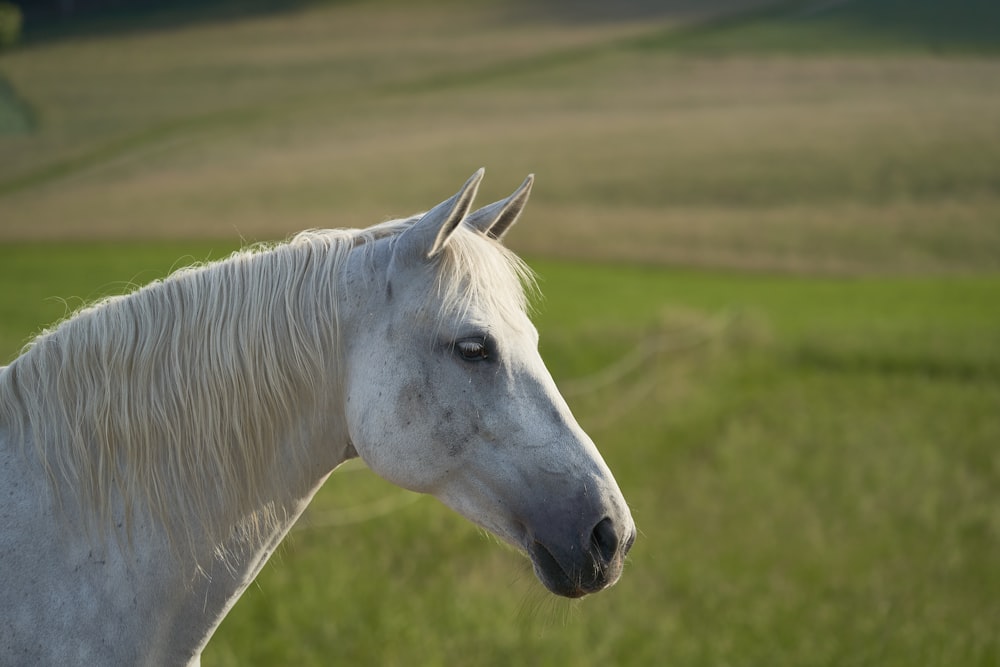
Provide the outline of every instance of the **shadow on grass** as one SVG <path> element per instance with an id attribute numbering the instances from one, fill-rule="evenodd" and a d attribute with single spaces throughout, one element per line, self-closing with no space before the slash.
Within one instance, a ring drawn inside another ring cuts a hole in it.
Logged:
<path id="1" fill-rule="evenodd" d="M 502 4 L 519 16 L 562 22 L 611 22 L 623 20 L 674 18 L 695 19 L 690 29 L 669 31 L 644 39 L 643 46 L 698 51 L 814 51 L 926 49 L 932 51 L 1000 51 L 1000 4 L 993 0 L 830 0 L 717 0 L 708 3 L 691 0 L 623 0 L 617 3 L 600 0 L 542 0 L 528 4 L 520 0 L 508 0 Z M 173 29 L 199 23 L 218 23 L 254 16 L 292 12 L 311 5 L 358 3 L 362 0 L 23 0 L 17 3 L 25 14 L 23 44 L 28 45 L 61 39 Z"/>
<path id="2" fill-rule="evenodd" d="M 951 0 L 944 2 L 937 0 L 854 0 L 849 2 L 823 3 L 832 7 L 815 15 L 821 18 L 825 15 L 868 30 L 910 39 L 932 47 L 939 46 L 943 47 L 964 45 L 973 48 L 1000 49 L 1000 4 L 992 0 Z"/>
<path id="3" fill-rule="evenodd" d="M 695 25 L 685 30 L 672 30 L 643 38 L 637 43 L 638 47 L 701 53 L 757 53 L 761 52 L 820 53 L 868 52 L 991 53 L 1000 52 L 1000 4 L 989 0 L 953 0 L 947 3 L 936 0 L 793 0 L 724 15 L 720 18 Z"/>
<path id="4" fill-rule="evenodd" d="M 221 23 L 256 16 L 266 16 L 296 11 L 306 6 L 320 4 L 344 4 L 355 0 L 28 0 L 23 0 L 19 3 L 24 15 L 22 46 L 74 38 L 87 38 L 175 29 L 197 24 Z"/>

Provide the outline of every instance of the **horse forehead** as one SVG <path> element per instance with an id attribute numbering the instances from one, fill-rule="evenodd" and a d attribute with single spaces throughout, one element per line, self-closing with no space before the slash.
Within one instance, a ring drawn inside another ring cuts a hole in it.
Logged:
<path id="1" fill-rule="evenodd" d="M 386 301 L 398 318 L 409 325 L 428 325 L 437 328 L 455 328 L 473 330 L 499 335 L 506 331 L 524 333 L 537 341 L 537 332 L 523 306 L 513 299 L 508 288 L 493 290 L 489 284 L 480 284 L 463 279 L 457 284 L 443 284 L 437 275 L 417 275 L 404 282 L 401 275 L 389 280 L 386 286 Z M 398 287 L 397 283 L 403 284 L 403 288 Z"/>

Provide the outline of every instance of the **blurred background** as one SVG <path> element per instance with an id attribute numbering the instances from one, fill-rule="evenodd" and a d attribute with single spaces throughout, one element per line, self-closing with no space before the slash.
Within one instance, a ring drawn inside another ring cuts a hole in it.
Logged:
<path id="1" fill-rule="evenodd" d="M 713 0 L 301 1 L 26 0 L 0 2 L 0 365 L 9 361 L 32 334 L 89 300 L 147 282 L 185 264 L 223 256 L 246 242 L 282 239 L 305 227 L 359 227 L 426 209 L 453 193 L 478 166 L 488 167 L 480 202 L 503 198 L 531 171 L 538 175 L 531 203 L 507 242 L 537 271 L 544 297 L 536 306 L 543 355 L 581 422 L 601 448 L 631 505 L 641 533 L 618 586 L 576 603 L 548 597 L 522 559 L 430 499 L 397 490 L 354 462 L 335 473 L 287 542 L 218 630 L 203 665 L 1000 665 L 1000 14 L 1000 3 L 984 0 Z"/>

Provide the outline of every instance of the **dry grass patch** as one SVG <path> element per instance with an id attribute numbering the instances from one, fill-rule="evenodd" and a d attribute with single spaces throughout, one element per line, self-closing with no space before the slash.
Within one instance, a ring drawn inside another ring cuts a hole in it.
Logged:
<path id="1" fill-rule="evenodd" d="M 238 23 L 39 47 L 10 55 L 3 69 L 39 105 L 44 123 L 37 136 L 4 139 L 0 179 L 0 239 L 280 238 L 307 227 L 363 226 L 430 207 L 481 164 L 490 170 L 481 198 L 501 198 L 530 171 L 539 175 L 529 221 L 514 243 L 528 254 L 739 268 L 855 273 L 996 270 L 1000 248 L 995 222 L 1000 216 L 1000 113 L 1000 60 L 911 56 L 698 56 L 638 48 L 633 35 L 663 29 L 662 24 L 528 22 L 475 5 L 421 10 L 391 4 L 326 7 Z"/>

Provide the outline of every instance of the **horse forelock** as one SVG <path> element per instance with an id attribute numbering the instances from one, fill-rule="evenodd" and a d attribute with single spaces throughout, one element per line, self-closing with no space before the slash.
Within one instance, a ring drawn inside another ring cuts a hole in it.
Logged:
<path id="1" fill-rule="evenodd" d="M 534 273 L 518 256 L 495 240 L 468 228 L 461 228 L 454 233 L 438 258 L 435 291 L 428 297 L 436 309 L 439 327 L 452 319 L 462 319 L 466 313 L 474 312 L 488 323 L 503 323 L 518 329 L 525 320 L 524 315 L 529 309 L 531 299 L 537 292 Z"/>
<path id="2" fill-rule="evenodd" d="M 128 523 L 137 509 L 162 526 L 173 546 L 183 548 L 192 538 L 196 525 L 219 545 L 234 537 L 260 538 L 280 520 L 283 509 L 269 504 L 271 477 L 278 457 L 304 452 L 303 413 L 320 401 L 333 406 L 339 397 L 338 278 L 352 250 L 370 253 L 375 241 L 400 234 L 413 220 L 389 221 L 364 230 L 323 230 L 302 232 L 285 244 L 252 246 L 222 260 L 181 270 L 126 295 L 111 297 L 82 308 L 35 338 L 0 376 L 0 416 L 17 441 L 33 441 L 57 497 L 77 493 L 95 529 L 104 536 L 112 529 L 113 498 L 121 500 Z M 500 321 L 520 322 L 534 281 L 528 267 L 497 242 L 471 230 L 460 230 L 436 259 L 436 289 L 430 297 L 441 321 L 472 308 Z"/>

